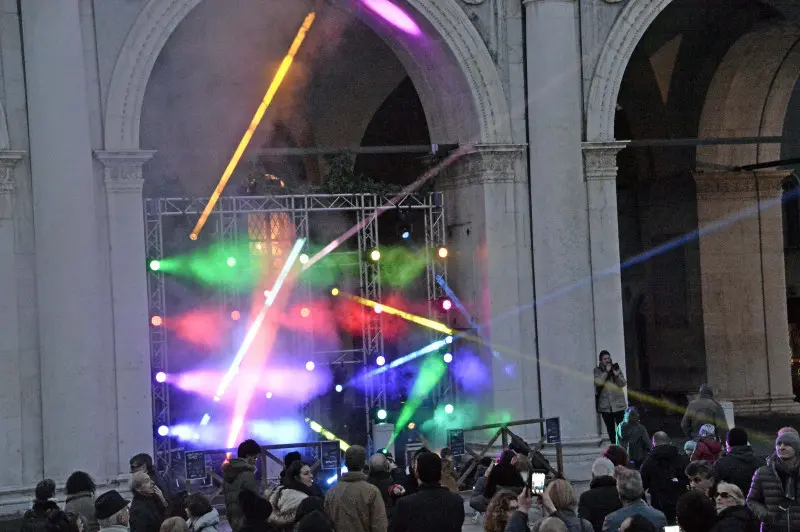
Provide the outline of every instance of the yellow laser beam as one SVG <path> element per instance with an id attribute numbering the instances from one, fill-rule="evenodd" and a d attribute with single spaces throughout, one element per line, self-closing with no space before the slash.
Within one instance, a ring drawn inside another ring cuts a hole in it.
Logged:
<path id="1" fill-rule="evenodd" d="M 316 15 L 313 11 L 306 17 L 289 50 L 282 62 L 240 142 L 232 156 L 207 204 L 190 235 L 191 240 L 197 240 L 199 234 L 206 222 L 251 140 L 267 109 L 270 105 L 290 68 L 296 55 L 315 19 Z"/>
<path id="2" fill-rule="evenodd" d="M 352 300 L 371 308 L 380 310 L 380 312 L 400 317 L 406 320 L 448 335 L 452 335 L 454 330 L 439 322 L 419 316 L 369 300 L 353 295 L 344 294 L 340 292 L 339 293 Z"/>

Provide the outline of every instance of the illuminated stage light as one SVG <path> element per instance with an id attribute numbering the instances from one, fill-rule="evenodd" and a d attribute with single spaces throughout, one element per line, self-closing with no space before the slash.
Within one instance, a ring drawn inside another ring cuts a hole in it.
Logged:
<path id="1" fill-rule="evenodd" d="M 313 371 L 315 368 L 316 367 L 314 362 L 312 361 L 310 361 L 306 363 L 305 368 L 309 371 Z"/>
<path id="2" fill-rule="evenodd" d="M 169 429 L 167 426 L 163 425 L 158 427 L 157 431 L 159 435 L 160 436 L 164 437 L 168 435 L 169 433 Z"/>
<path id="3" fill-rule="evenodd" d="M 221 401 L 220 400 L 220 397 L 217 395 L 214 396 L 214 401 L 217 402 Z"/>
<path id="4" fill-rule="evenodd" d="M 232 320 L 236 321 L 240 320 L 241 316 L 241 315 L 240 311 L 236 310 L 235 310 L 231 312 L 231 316 L 230 314 Z"/>
<path id="5" fill-rule="evenodd" d="M 438 249 L 438 256 L 441 258 L 446 258 L 448 255 L 448 249 L 444 247 L 442 247 Z"/>
<path id="6" fill-rule="evenodd" d="M 211 417 L 207 412 L 202 418 L 200 423 L 202 427 L 203 426 L 207 426 L 210 421 Z"/>
<path id="7" fill-rule="evenodd" d="M 362 0 L 363 3 L 370 9 L 386 21 L 395 27 L 411 35 L 421 35 L 421 30 L 419 27 L 409 15 L 398 6 L 388 0 Z"/>
<path id="8" fill-rule="evenodd" d="M 442 302 L 442 309 L 445 311 L 449 311 L 452 307 L 452 302 L 448 299 L 444 299 Z"/>
<path id="9" fill-rule="evenodd" d="M 445 343 L 448 344 L 452 344 L 453 340 L 453 337 L 451 336 L 447 336 L 445 339 Z"/>
<path id="10" fill-rule="evenodd" d="M 401 239 L 408 240 L 410 237 L 410 232 L 408 231 L 404 231 L 401 236 L 403 238 Z"/>
<path id="11" fill-rule="evenodd" d="M 416 424 L 414 422 L 410 422 L 408 425 L 408 429 L 411 430 L 415 429 L 416 428 Z"/>
<path id="12" fill-rule="evenodd" d="M 151 324 L 155 327 L 159 327 L 163 324 L 163 320 L 161 316 L 156 315 L 151 318 Z"/>
<path id="13" fill-rule="evenodd" d="M 453 356 L 451 353 L 447 353 L 443 355 L 443 358 L 444 362 L 449 364 L 450 363 L 453 361 Z"/>
<path id="14" fill-rule="evenodd" d="M 377 250 L 373 250 L 370 255 L 371 260 L 376 261 L 376 262 L 380 260 L 381 256 L 381 255 L 380 251 L 376 249 Z"/>
<path id="15" fill-rule="evenodd" d="M 260 242 L 255 244 L 257 245 L 255 246 L 257 250 L 262 250 L 263 248 L 262 242 L 261 244 Z"/>
<path id="16" fill-rule="evenodd" d="M 237 263 L 237 261 L 235 257 L 229 257 L 226 262 L 229 267 L 235 267 Z"/>
<path id="17" fill-rule="evenodd" d="M 380 420 L 386 420 L 386 419 L 388 415 L 387 411 L 384 409 L 379 409 L 377 412 L 377 418 Z"/>
<path id="18" fill-rule="evenodd" d="M 338 296 L 340 292 L 338 288 L 334 288 L 331 290 L 331 294 L 334 296 Z"/>
<path id="19" fill-rule="evenodd" d="M 149 264 L 150 269 L 153 271 L 159 271 L 161 267 L 161 264 L 159 260 L 152 260 Z"/>
<path id="20" fill-rule="evenodd" d="M 335 387 L 335 391 L 338 393 L 340 393 L 343 391 L 343 387 L 341 384 L 337 384 Z"/>
<path id="21" fill-rule="evenodd" d="M 310 316 L 311 312 L 309 308 L 305 307 L 301 309 L 300 313 L 301 317 L 306 318 L 307 318 Z"/>
<path id="22" fill-rule="evenodd" d="M 299 262 L 302 264 L 307 264 L 309 260 L 309 256 L 306 254 L 301 254 L 299 257 Z"/>
<path id="23" fill-rule="evenodd" d="M 267 399 L 271 399 L 273 397 L 273 393 L 269 391 L 267 392 L 266 393 L 266 397 Z"/>
<path id="24" fill-rule="evenodd" d="M 384 366 L 386 362 L 386 361 L 385 357 L 381 355 L 376 358 L 376 364 L 379 366 Z"/>
<path id="25" fill-rule="evenodd" d="M 376 304 L 374 307 L 374 312 L 377 314 L 381 314 L 383 311 L 383 305 L 379 304 Z"/>
<path id="26" fill-rule="evenodd" d="M 453 334 L 454 330 L 446 325 L 442 323 L 423 317 L 411 314 L 411 313 L 385 305 L 357 296 L 345 293 L 345 297 L 368 307 L 375 309 L 376 312 L 380 311 L 407 320 L 448 335 Z"/>
<path id="27" fill-rule="evenodd" d="M 452 414 L 454 411 L 454 406 L 451 404 L 446 404 L 444 408 L 445 413 L 448 414 Z"/>
<path id="28" fill-rule="evenodd" d="M 158 383 L 162 383 L 166 382 L 167 378 L 167 376 L 165 372 L 161 371 L 157 373 L 156 372 L 155 379 Z"/>

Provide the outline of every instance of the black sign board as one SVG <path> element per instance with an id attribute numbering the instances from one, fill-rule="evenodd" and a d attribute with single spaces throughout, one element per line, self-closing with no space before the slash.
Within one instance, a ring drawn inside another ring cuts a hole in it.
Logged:
<path id="1" fill-rule="evenodd" d="M 550 444 L 561 443 L 560 428 L 560 422 L 559 418 L 549 418 L 545 420 L 545 425 L 546 443 Z"/>
<path id="2" fill-rule="evenodd" d="M 449 430 L 449 447 L 451 451 L 453 456 L 462 456 L 466 454 L 465 442 L 464 435 L 464 431 L 460 429 L 455 429 L 453 430 Z"/>
<path id="3" fill-rule="evenodd" d="M 340 459 L 340 451 L 339 449 L 340 445 L 339 441 L 328 441 L 320 443 L 322 468 L 324 470 L 335 470 L 338 468 Z"/>
<path id="4" fill-rule="evenodd" d="M 186 470 L 186 480 L 199 480 L 207 478 L 206 465 L 206 454 L 202 450 L 197 452 L 185 452 Z"/>

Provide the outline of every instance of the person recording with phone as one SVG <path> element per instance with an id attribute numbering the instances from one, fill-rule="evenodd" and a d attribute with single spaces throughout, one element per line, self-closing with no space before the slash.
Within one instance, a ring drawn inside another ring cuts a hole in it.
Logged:
<path id="1" fill-rule="evenodd" d="M 627 385 L 626 379 L 618 363 L 613 362 L 611 355 L 608 351 L 604 350 L 599 353 L 599 365 L 594 370 L 595 395 L 596 399 L 596 411 L 602 415 L 611 444 L 616 443 L 616 426 L 623 421 L 627 403 L 623 388 Z"/>

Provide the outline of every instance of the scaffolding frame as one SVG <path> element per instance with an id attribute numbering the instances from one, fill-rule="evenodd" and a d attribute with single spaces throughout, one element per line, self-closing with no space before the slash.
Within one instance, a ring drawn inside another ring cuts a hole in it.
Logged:
<path id="1" fill-rule="evenodd" d="M 379 249 L 378 218 L 384 205 L 396 208 L 425 211 L 425 241 L 427 289 L 430 315 L 434 316 L 434 303 L 444 293 L 435 276 L 446 278 L 445 262 L 437 257 L 436 250 L 445 245 L 445 227 L 443 197 L 438 191 L 423 195 L 409 195 L 391 198 L 370 194 L 255 196 L 233 196 L 221 197 L 211 214 L 216 240 L 226 246 L 235 244 L 240 236 L 241 218 L 250 214 L 270 215 L 280 213 L 288 216 L 294 226 L 295 238 L 309 238 L 311 212 L 354 212 L 360 228 L 357 234 L 361 298 L 381 302 L 380 261 L 371 260 L 371 251 Z M 194 218 L 201 214 L 210 199 L 170 198 L 150 198 L 144 201 L 147 260 L 161 260 L 165 257 L 163 224 L 164 218 L 179 216 Z M 314 353 L 328 360 L 322 364 L 373 364 L 384 349 L 382 315 L 364 308 L 363 343 L 360 349 Z M 167 317 L 166 283 L 164 272 L 147 269 L 149 316 Z M 153 373 L 169 371 L 168 334 L 166 327 L 150 325 L 151 367 Z M 152 386 L 154 427 L 170 426 L 170 399 L 168 384 L 153 381 Z M 386 376 L 381 374 L 366 385 L 364 412 L 368 429 L 372 428 L 370 414 L 373 408 L 386 408 Z M 171 438 L 159 436 L 154 429 L 154 465 L 160 475 L 171 471 Z M 233 306 L 238 309 L 241 302 L 231 287 L 222 287 L 220 298 L 225 313 Z M 449 379 L 437 392 L 440 397 L 455 389 Z M 299 289 L 310 295 L 310 285 L 300 285 Z"/>

